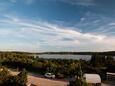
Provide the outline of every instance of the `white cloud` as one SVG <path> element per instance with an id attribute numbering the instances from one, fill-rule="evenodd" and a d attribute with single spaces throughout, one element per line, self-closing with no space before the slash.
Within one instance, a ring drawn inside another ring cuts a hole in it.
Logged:
<path id="1" fill-rule="evenodd" d="M 19 3 L 20 2 L 28 5 L 33 4 L 35 0 L 8 0 L 12 3 Z"/>
<path id="2" fill-rule="evenodd" d="M 16 0 L 9 0 L 10 2 L 15 3 L 18 1 Z"/>
<path id="3" fill-rule="evenodd" d="M 86 19 L 83 17 L 80 19 L 81 21 L 82 22 Z"/>
<path id="4" fill-rule="evenodd" d="M 11 34 L 12 34 L 12 30 L 6 29 L 0 29 L 0 34 L 1 36 L 6 35 L 4 36 Z"/>
<path id="5" fill-rule="evenodd" d="M 9 44 L 8 43 L 9 47 L 4 44 L 6 50 L 7 48 L 10 49 L 12 49 L 11 48 L 15 50 L 16 48 L 20 50 L 31 51 L 35 49 L 37 53 L 37 51 L 41 50 L 45 51 L 49 49 L 49 47 L 52 49 L 48 51 L 55 50 L 66 51 L 67 49 L 71 51 L 77 51 L 75 50 L 82 51 L 98 51 L 111 50 L 115 49 L 115 37 L 108 37 L 104 35 L 95 35 L 91 33 L 84 33 L 77 31 L 70 27 L 65 27 L 41 21 L 35 22 L 37 21 L 32 21 L 24 20 L 20 18 L 16 19 L 19 21 L 15 21 L 16 18 L 15 17 L 7 16 L 9 18 L 6 20 L 1 20 L 0 23 L 3 23 L 7 25 L 15 25 L 17 26 L 16 30 L 15 28 L 12 29 L 8 27 L 4 30 L 0 28 L 0 35 L 10 37 L 11 37 L 13 38 L 10 38 L 14 40 L 14 49 L 12 46 L 13 44 Z M 73 39 L 71 40 L 64 40 L 64 38 Z M 15 40 L 17 40 L 18 40 L 19 44 L 16 44 Z M 0 44 L 0 47 L 4 45 L 3 44 Z M 16 39 L 14 38 L 13 37 L 16 37 Z M 41 40 L 43 41 L 40 41 Z"/>
<path id="6" fill-rule="evenodd" d="M 24 42 L 20 43 L 11 42 L 9 43 L 0 43 L 0 48 L 1 46 L 0 50 L 5 51 L 26 51 L 33 52 L 37 52 L 39 48 L 39 46 L 34 43 L 35 44 L 28 44 L 30 43 L 26 44 L 28 43 L 22 43 Z M 37 49 L 36 47 L 37 45 Z"/>
<path id="7" fill-rule="evenodd" d="M 113 22 L 112 23 L 108 23 L 110 24 L 108 25 L 115 26 L 115 23 Z"/>
<path id="8" fill-rule="evenodd" d="M 62 1 L 70 4 L 75 5 L 88 6 L 94 6 L 95 4 L 95 0 L 59 0 L 57 1 Z"/>
<path id="9" fill-rule="evenodd" d="M 24 0 L 24 3 L 29 4 L 27 5 L 33 4 L 35 0 Z"/>

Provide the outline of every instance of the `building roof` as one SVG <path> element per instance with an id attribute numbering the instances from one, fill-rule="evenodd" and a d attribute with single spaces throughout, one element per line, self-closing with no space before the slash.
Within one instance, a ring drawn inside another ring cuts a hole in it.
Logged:
<path id="1" fill-rule="evenodd" d="M 84 74 L 83 76 L 87 83 L 101 83 L 101 80 L 100 75 L 96 74 Z"/>
<path id="2" fill-rule="evenodd" d="M 113 73 L 107 72 L 107 75 L 111 75 L 115 76 L 115 73 Z"/>

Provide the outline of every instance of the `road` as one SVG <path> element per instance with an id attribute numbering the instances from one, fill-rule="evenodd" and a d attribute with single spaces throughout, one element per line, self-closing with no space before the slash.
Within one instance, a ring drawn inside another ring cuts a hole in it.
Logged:
<path id="1" fill-rule="evenodd" d="M 54 80 L 45 78 L 41 76 L 31 73 L 29 73 L 28 76 L 28 83 L 26 84 L 34 84 L 38 86 L 67 86 L 67 83 L 69 82 L 64 81 Z M 106 81 L 102 83 L 102 86 L 115 86 L 115 82 L 113 85 L 113 82 L 107 81 Z M 12 75 L 16 75 L 20 72 L 18 72 L 11 70 L 10 71 Z"/>
<path id="2" fill-rule="evenodd" d="M 102 86 L 115 86 L 115 82 L 107 81 L 106 81 L 102 83 Z"/>
<path id="3" fill-rule="evenodd" d="M 45 78 L 42 78 L 40 75 L 40 77 L 36 75 L 36 76 L 30 73 L 28 75 L 28 80 L 27 84 L 34 84 L 38 86 L 67 86 L 67 82 L 65 81 L 54 80 Z M 17 75 L 19 72 L 14 71 L 10 70 L 11 74 L 13 75 Z"/>

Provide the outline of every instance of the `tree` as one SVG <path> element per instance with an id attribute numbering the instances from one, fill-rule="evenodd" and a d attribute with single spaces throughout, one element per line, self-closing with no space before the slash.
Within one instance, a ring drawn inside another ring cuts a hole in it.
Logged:
<path id="1" fill-rule="evenodd" d="M 105 66 L 106 60 L 104 55 L 101 55 L 96 54 L 92 55 L 90 62 L 90 64 L 94 67 L 101 67 Z"/>
<path id="2" fill-rule="evenodd" d="M 106 63 L 107 65 L 115 63 L 114 62 L 114 58 L 111 56 L 107 56 L 106 59 Z"/>
<path id="3" fill-rule="evenodd" d="M 9 71 L 5 67 L 0 67 L 0 84 L 1 84 L 7 81 L 9 76 L 10 77 L 10 74 Z M 0 86 L 1 86 L 1 85 Z"/>
<path id="4" fill-rule="evenodd" d="M 12 86 L 26 86 L 27 80 L 27 71 L 25 69 L 23 70 L 16 76 L 14 76 L 14 77 L 10 79 L 9 84 Z"/>
<path id="5" fill-rule="evenodd" d="M 69 85 L 67 86 L 89 86 L 88 83 L 87 83 L 83 80 L 79 78 L 77 78 L 73 81 L 70 81 Z"/>

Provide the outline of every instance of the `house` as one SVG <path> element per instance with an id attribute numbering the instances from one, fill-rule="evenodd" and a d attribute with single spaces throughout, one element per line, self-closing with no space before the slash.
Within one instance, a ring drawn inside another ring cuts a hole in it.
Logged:
<path id="1" fill-rule="evenodd" d="M 115 73 L 113 73 L 107 72 L 107 80 L 110 81 L 115 81 Z"/>
<path id="2" fill-rule="evenodd" d="M 100 75 L 96 74 L 85 74 L 84 73 L 83 78 L 86 82 L 92 86 L 101 86 L 101 79 Z"/>

